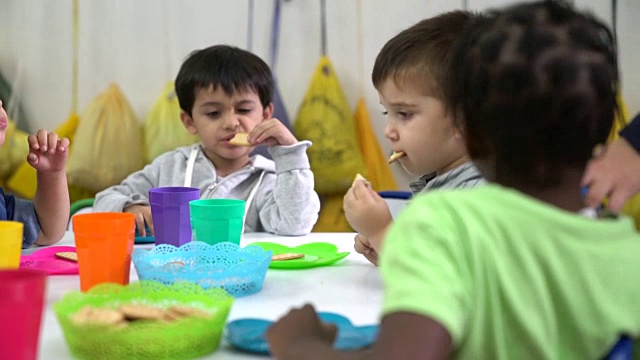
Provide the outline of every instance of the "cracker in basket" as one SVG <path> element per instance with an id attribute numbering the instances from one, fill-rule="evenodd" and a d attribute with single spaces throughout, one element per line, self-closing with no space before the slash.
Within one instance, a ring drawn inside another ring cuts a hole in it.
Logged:
<path id="1" fill-rule="evenodd" d="M 164 320 L 164 310 L 160 308 L 148 305 L 140 304 L 124 304 L 119 307 L 119 309 L 127 320 Z"/>
<path id="2" fill-rule="evenodd" d="M 195 308 L 187 306 L 179 305 L 171 305 L 166 311 L 165 315 L 170 318 L 176 319 L 184 317 L 197 317 L 206 318 L 210 317 L 210 314 L 202 310 Z"/>
<path id="3" fill-rule="evenodd" d="M 77 325 L 120 325 L 124 323 L 125 319 L 124 315 L 118 310 L 107 308 L 96 308 L 89 306 L 84 306 L 72 316 L 71 320 Z"/>
<path id="4" fill-rule="evenodd" d="M 305 256 L 304 254 L 288 253 L 282 253 L 284 254 L 273 255 L 272 257 L 272 261 L 282 261 L 295 259 L 304 258 Z"/>
<path id="5" fill-rule="evenodd" d="M 390 157 L 388 160 L 389 165 L 390 164 L 396 161 L 402 157 L 405 156 L 405 152 L 401 151 L 399 152 L 394 152 Z"/>
<path id="6" fill-rule="evenodd" d="M 78 260 L 77 253 L 75 252 L 56 252 L 55 255 L 56 257 L 67 260 L 75 262 L 79 261 Z"/>
<path id="7" fill-rule="evenodd" d="M 242 146 L 253 146 L 248 140 L 248 133 L 236 133 L 234 137 L 229 140 L 229 143 L 233 145 Z"/>

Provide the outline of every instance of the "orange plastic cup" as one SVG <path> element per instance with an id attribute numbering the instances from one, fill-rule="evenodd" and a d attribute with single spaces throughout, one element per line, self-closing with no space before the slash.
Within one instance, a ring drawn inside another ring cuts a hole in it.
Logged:
<path id="1" fill-rule="evenodd" d="M 81 290 L 85 292 L 97 284 L 107 282 L 125 285 L 129 283 L 129 278 L 135 231 L 135 215 L 129 213 L 97 212 L 75 215 L 72 219 L 78 260 Z"/>
<path id="2" fill-rule="evenodd" d="M 13 221 L 8 221 L 0 221 L 0 269 L 19 269 L 23 237 L 23 233 L 24 223 Z"/>

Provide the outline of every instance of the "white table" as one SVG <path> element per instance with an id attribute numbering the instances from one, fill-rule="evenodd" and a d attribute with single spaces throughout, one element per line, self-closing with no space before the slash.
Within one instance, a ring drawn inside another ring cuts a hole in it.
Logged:
<path id="1" fill-rule="evenodd" d="M 227 321 L 232 321 L 239 318 L 254 317 L 274 320 L 285 314 L 292 307 L 296 307 L 308 302 L 314 304 L 317 310 L 340 313 L 348 317 L 356 325 L 366 325 L 378 323 L 382 296 L 382 285 L 378 269 L 353 251 L 353 233 L 314 233 L 301 237 L 284 237 L 261 233 L 243 234 L 242 246 L 258 241 L 270 241 L 289 246 L 295 246 L 306 243 L 320 241 L 334 243 L 340 251 L 351 251 L 350 255 L 334 265 L 302 270 L 281 270 L 269 269 L 261 291 L 255 294 L 235 299 Z M 62 332 L 52 308 L 53 304 L 61 299 L 68 291 L 79 290 L 79 275 L 74 275 L 48 276 L 45 307 L 39 345 L 39 359 L 70 359 L 71 355 L 64 340 Z M 238 352 L 225 343 L 224 338 L 217 351 L 205 357 L 205 359 L 265 359 L 265 357 Z M 62 241 L 55 245 L 74 245 L 73 234 L 68 232 Z M 139 279 L 132 264 L 131 269 L 131 282 Z M 136 248 L 150 248 L 154 245 L 136 245 Z M 30 253 L 31 249 L 22 253 Z"/>

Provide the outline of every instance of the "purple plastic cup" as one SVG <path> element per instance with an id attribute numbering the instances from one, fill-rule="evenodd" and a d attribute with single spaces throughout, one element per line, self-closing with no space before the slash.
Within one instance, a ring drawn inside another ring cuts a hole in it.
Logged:
<path id="1" fill-rule="evenodd" d="M 169 244 L 178 247 L 192 241 L 192 233 L 190 219 L 189 201 L 198 200 L 200 196 L 200 191 L 198 188 L 184 187 L 158 187 L 149 190 L 149 198 L 152 214 L 154 230 L 155 240 L 156 245 L 165 244 Z"/>

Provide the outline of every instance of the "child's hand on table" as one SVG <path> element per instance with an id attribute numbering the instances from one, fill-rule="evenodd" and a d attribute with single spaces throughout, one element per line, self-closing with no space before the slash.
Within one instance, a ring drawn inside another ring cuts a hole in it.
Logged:
<path id="1" fill-rule="evenodd" d="M 368 239 L 361 234 L 356 234 L 354 238 L 354 249 L 357 253 L 361 254 L 369 261 L 373 264 L 377 266 L 378 264 L 378 254 L 376 250 L 372 246 Z"/>
<path id="2" fill-rule="evenodd" d="M 300 308 L 294 309 L 280 319 L 267 330 L 266 336 L 270 346 L 271 355 L 278 359 L 296 358 L 296 355 L 288 355 L 296 353 L 296 345 L 306 343 L 310 341 L 325 343 L 331 346 L 335 340 L 337 333 L 337 329 L 334 325 L 325 323 L 319 319 L 315 310 L 312 305 L 307 304 Z"/>
<path id="3" fill-rule="evenodd" d="M 52 173 L 64 171 L 68 156 L 69 139 L 65 138 L 59 139 L 58 135 L 54 132 L 48 132 L 47 130 L 39 129 L 36 134 L 32 134 L 28 136 L 29 152 L 27 159 L 28 163 L 39 172 L 47 172 Z"/>
<path id="4" fill-rule="evenodd" d="M 152 219 L 151 207 L 147 205 L 132 205 L 124 208 L 123 212 L 128 213 L 133 213 L 136 217 L 136 228 L 140 237 L 149 236 L 154 235 L 154 231 Z M 145 223 L 149 230 L 149 234 L 146 234 Z"/>

